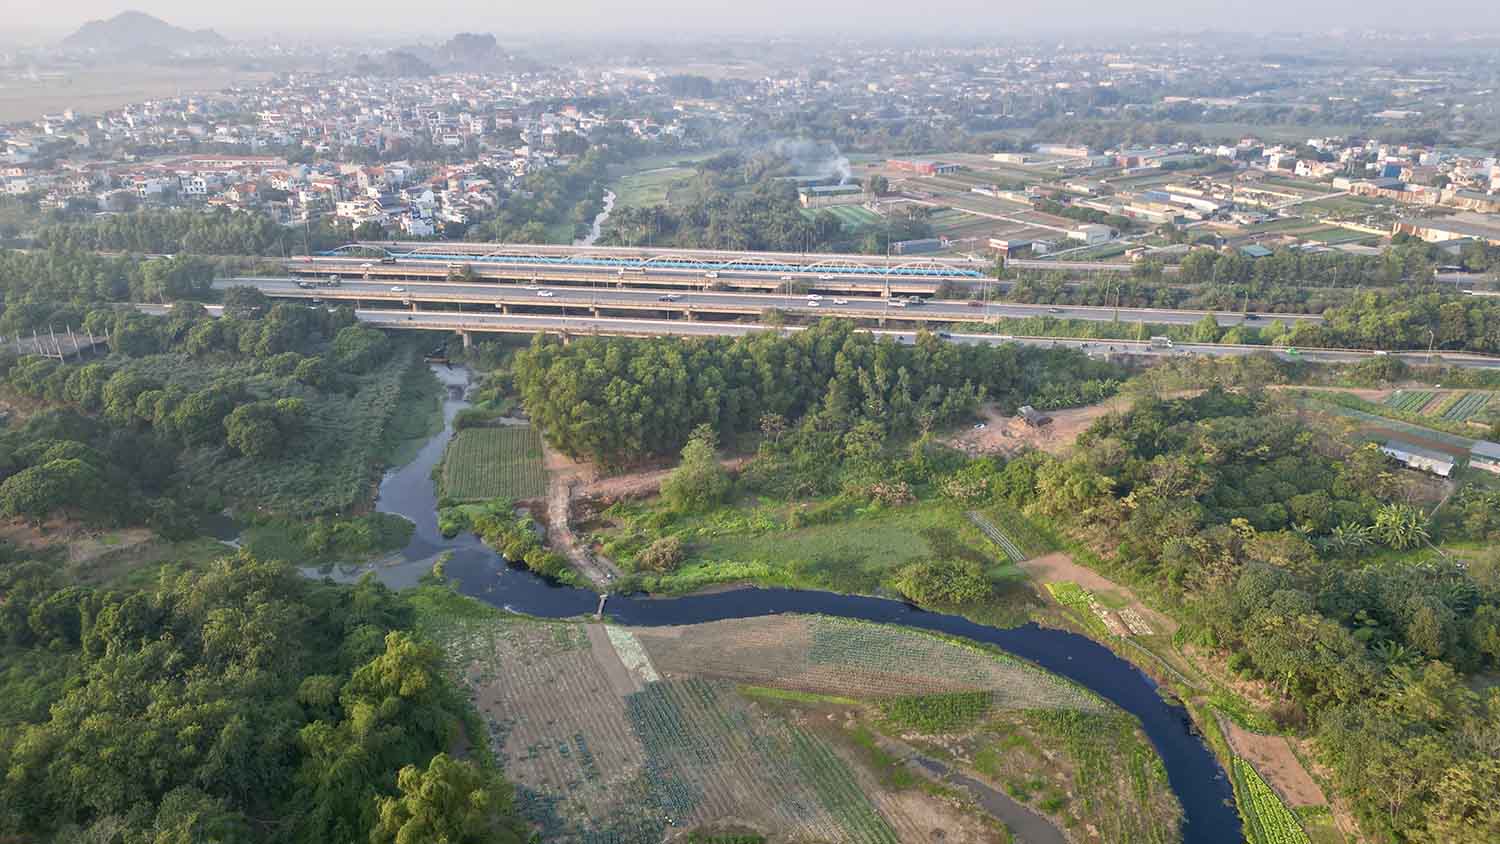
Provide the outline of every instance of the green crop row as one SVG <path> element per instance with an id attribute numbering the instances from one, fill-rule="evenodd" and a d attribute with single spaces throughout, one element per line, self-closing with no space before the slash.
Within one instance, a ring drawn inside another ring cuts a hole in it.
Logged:
<path id="1" fill-rule="evenodd" d="M 1233 761 L 1234 775 L 1248 804 L 1240 808 L 1248 821 L 1247 835 L 1253 844 L 1310 844 L 1310 840 L 1293 814 L 1249 762 L 1236 756 Z"/>
<path id="2" fill-rule="evenodd" d="M 490 428 L 469 428 L 458 432 L 448 447 L 442 470 L 442 497 L 458 501 L 469 501 L 495 499 L 522 500 L 541 498 L 546 494 L 546 475 L 542 459 L 542 440 L 536 429 L 529 426 L 505 426 Z"/>
<path id="3" fill-rule="evenodd" d="M 1465 421 L 1483 411 L 1490 402 L 1491 394 L 1483 392 L 1470 392 L 1463 395 L 1461 399 L 1444 409 L 1443 418 L 1458 421 Z"/>
<path id="4" fill-rule="evenodd" d="M 1386 405 L 1408 413 L 1418 413 L 1434 396 L 1436 392 L 1417 390 L 1415 391 L 1398 391 L 1394 393 L 1385 400 Z"/>

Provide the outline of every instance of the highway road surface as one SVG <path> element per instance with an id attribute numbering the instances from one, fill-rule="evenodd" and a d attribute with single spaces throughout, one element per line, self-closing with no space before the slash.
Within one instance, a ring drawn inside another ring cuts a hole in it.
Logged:
<path id="1" fill-rule="evenodd" d="M 428 330 L 517 333 L 549 332 L 574 335 L 629 336 L 743 336 L 755 332 L 772 330 L 787 333 L 804 330 L 805 326 L 770 327 L 756 324 L 691 322 L 683 320 L 607 319 L 537 315 L 500 315 L 445 312 L 409 312 L 363 309 L 356 312 L 358 319 L 380 327 Z M 1000 344 L 1013 342 L 1035 347 L 1074 348 L 1095 354 L 1113 352 L 1150 355 L 1160 357 L 1200 355 L 1213 356 L 1239 356 L 1268 352 L 1279 357 L 1327 363 L 1350 363 L 1382 354 L 1363 350 L 1303 349 L 1296 351 L 1278 347 L 1211 344 L 1175 344 L 1173 348 L 1157 348 L 1144 341 L 1111 341 L 946 332 L 937 335 L 950 342 Z M 1449 353 L 1438 356 L 1444 364 L 1467 368 L 1500 368 L 1500 357 Z M 874 329 L 871 333 L 893 337 L 905 343 L 915 342 L 917 331 Z M 1429 357 L 1426 352 L 1392 352 L 1387 355 L 1414 364 L 1426 363 Z"/>
<path id="2" fill-rule="evenodd" d="M 804 330 L 804 326 L 773 327 L 748 323 L 720 323 L 654 319 L 602 318 L 575 316 L 485 314 L 444 311 L 402 311 L 383 309 L 358 309 L 355 317 L 371 325 L 391 329 L 451 332 L 531 334 L 541 332 L 581 336 L 742 336 L 761 331 L 777 331 L 784 334 Z M 1163 357 L 1196 355 L 1215 356 L 1240 356 L 1258 353 L 1270 353 L 1287 360 L 1295 359 L 1324 363 L 1348 363 L 1385 355 L 1374 351 L 1306 348 L 1296 351 L 1279 347 L 1212 344 L 1176 344 L 1171 348 L 1157 348 L 1143 341 L 1091 340 L 940 331 L 939 337 L 950 342 L 1003 344 L 1012 342 L 1035 347 L 1076 348 L 1091 354 L 1124 353 Z M 1443 364 L 1463 368 L 1500 369 L 1500 357 L 1450 352 L 1438 356 Z M 1426 352 L 1389 352 L 1389 356 L 1417 366 L 1431 361 Z M 918 332 L 904 330 L 872 329 L 873 334 L 895 337 L 899 342 L 914 343 Z M 137 305 L 145 313 L 166 314 L 170 306 Z M 216 316 L 222 312 L 222 306 L 208 306 L 209 313 Z"/>
<path id="3" fill-rule="evenodd" d="M 1170 325 L 1190 325 L 1201 321 L 1208 311 L 1080 306 L 1054 306 L 996 302 L 977 307 L 964 300 L 923 300 L 924 304 L 897 305 L 897 300 L 868 296 L 819 296 L 734 292 L 677 292 L 623 288 L 586 288 L 512 283 L 381 281 L 343 280 L 339 287 L 302 288 L 295 278 L 242 277 L 216 280 L 215 287 L 252 286 L 271 296 L 302 299 L 384 301 L 413 305 L 443 304 L 518 307 L 562 312 L 568 309 L 658 311 L 681 313 L 694 317 L 702 315 L 752 315 L 773 309 L 804 316 L 834 316 L 858 319 L 938 322 L 942 323 L 981 322 L 1003 317 L 1020 318 L 1041 316 L 1092 321 L 1118 321 Z M 1321 322 L 1321 316 L 1269 314 L 1248 319 L 1238 312 L 1213 312 L 1219 326 L 1260 325 L 1272 320 Z"/>

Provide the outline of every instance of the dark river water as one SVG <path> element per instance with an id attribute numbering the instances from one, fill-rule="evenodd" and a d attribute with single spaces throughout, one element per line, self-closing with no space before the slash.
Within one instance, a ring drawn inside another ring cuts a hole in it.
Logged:
<path id="1" fill-rule="evenodd" d="M 643 626 L 678 625 L 782 613 L 814 613 L 920 628 L 992 644 L 1075 681 L 1137 717 L 1165 765 L 1169 781 L 1184 809 L 1183 841 L 1187 844 L 1231 844 L 1244 841 L 1228 777 L 1201 739 L 1190 732 L 1184 708 L 1164 701 L 1150 677 L 1100 644 L 1080 635 L 1033 624 L 1007 629 L 988 627 L 957 616 L 923 611 L 896 600 L 804 590 L 743 588 L 677 598 L 610 595 L 605 613 L 620 624 Z M 470 534 L 445 540 L 437 530 L 436 497 L 430 474 L 441 458 L 455 414 L 468 404 L 460 397 L 468 375 L 462 368 L 433 367 L 440 378 L 454 387 L 444 404 L 445 430 L 428 441 L 412 462 L 388 473 L 380 486 L 377 510 L 406 516 L 416 524 L 415 534 L 400 559 L 372 568 L 395 589 L 416 583 L 440 553 L 451 554 L 444 570 L 463 593 L 510 611 L 559 619 L 595 612 L 599 597 L 591 591 L 555 585 L 505 561 Z M 355 579 L 368 568 L 336 572 L 337 579 Z"/>

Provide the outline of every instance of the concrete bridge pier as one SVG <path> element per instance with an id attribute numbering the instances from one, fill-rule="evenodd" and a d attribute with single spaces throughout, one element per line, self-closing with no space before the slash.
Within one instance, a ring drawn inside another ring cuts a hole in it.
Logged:
<path id="1" fill-rule="evenodd" d="M 460 330 L 459 333 L 462 339 L 463 347 L 465 350 L 472 348 L 472 333 L 467 330 Z"/>

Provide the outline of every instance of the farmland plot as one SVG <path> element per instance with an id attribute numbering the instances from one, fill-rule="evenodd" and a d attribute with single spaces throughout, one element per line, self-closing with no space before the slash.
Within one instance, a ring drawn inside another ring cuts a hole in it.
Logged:
<path id="1" fill-rule="evenodd" d="M 473 501 L 499 498 L 518 500 L 541 498 L 546 494 L 546 476 L 542 461 L 542 442 L 539 432 L 531 426 L 505 426 L 490 428 L 471 428 L 459 431 L 449 445 L 444 457 L 441 475 L 441 496 L 458 501 Z"/>
<path id="2" fill-rule="evenodd" d="M 693 679 L 654 683 L 628 700 L 630 719 L 648 754 L 646 769 L 656 807 L 671 826 L 692 827 L 731 818 L 783 831 L 798 840 L 845 841 L 861 844 L 896 844 L 894 832 L 856 785 L 853 773 L 822 741 L 804 731 L 760 713 L 733 691 L 733 685 Z"/>
<path id="3" fill-rule="evenodd" d="M 1011 657 L 902 628 L 821 617 L 778 617 L 723 621 L 691 626 L 641 629 L 634 631 L 663 675 L 696 675 L 722 678 L 748 684 L 869 700 L 912 695 L 988 691 L 996 708 L 1070 708 L 1098 710 L 1104 705 L 1083 689 Z"/>
<path id="4" fill-rule="evenodd" d="M 651 655 L 634 643 L 648 643 L 656 629 L 601 629 L 576 623 L 542 622 L 485 613 L 468 616 L 448 613 L 423 625 L 425 632 L 441 643 L 450 668 L 474 701 L 507 778 L 516 784 L 520 810 L 548 842 L 655 842 L 678 830 L 729 823 L 747 824 L 791 840 L 849 844 L 895 844 L 899 837 L 861 787 L 857 772 L 821 738 L 740 695 L 733 683 L 691 676 L 652 680 Z"/>

